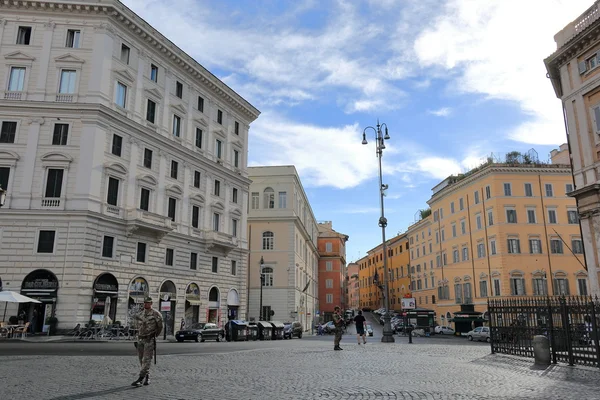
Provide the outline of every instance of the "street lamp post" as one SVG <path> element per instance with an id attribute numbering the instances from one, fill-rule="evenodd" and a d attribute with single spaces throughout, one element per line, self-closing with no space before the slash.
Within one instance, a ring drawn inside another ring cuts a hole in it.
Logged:
<path id="1" fill-rule="evenodd" d="M 0 209 L 3 205 L 4 206 L 7 194 L 7 191 L 3 189 L 1 185 L 0 186 Z"/>
<path id="2" fill-rule="evenodd" d="M 384 198 L 385 192 L 388 188 L 388 184 L 383 184 L 382 179 L 382 154 L 385 147 L 384 141 L 390 139 L 388 132 L 388 126 L 384 123 L 380 124 L 378 120 L 376 128 L 369 126 L 364 129 L 362 143 L 364 145 L 368 144 L 366 137 L 366 131 L 369 129 L 374 130 L 376 143 L 376 154 L 378 159 L 379 171 L 379 183 L 380 205 L 381 214 L 378 223 L 382 230 L 382 249 L 383 253 L 384 279 L 384 296 L 385 312 L 383 318 L 384 322 L 382 342 L 387 343 L 394 343 L 393 332 L 391 326 L 389 310 L 389 276 L 387 262 L 387 251 L 385 231 L 387 224 L 387 220 L 384 214 Z M 385 134 L 382 134 L 382 127 L 385 127 Z"/>
<path id="3" fill-rule="evenodd" d="M 259 317 L 259 321 L 263 321 L 263 314 L 262 316 L 263 310 L 263 289 L 265 278 L 263 272 L 264 264 L 264 260 L 262 256 L 261 255 L 260 264 L 260 302 Z"/>

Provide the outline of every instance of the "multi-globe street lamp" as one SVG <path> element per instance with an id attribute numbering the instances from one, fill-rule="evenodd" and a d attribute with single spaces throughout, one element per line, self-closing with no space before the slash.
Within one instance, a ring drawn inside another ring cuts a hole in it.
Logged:
<path id="1" fill-rule="evenodd" d="M 264 264 L 264 259 L 261 255 L 260 264 L 260 304 L 259 317 L 259 321 L 263 321 L 263 288 L 265 280 L 264 274 L 263 271 L 265 265 Z"/>
<path id="2" fill-rule="evenodd" d="M 366 132 L 370 129 L 374 131 L 376 143 L 376 154 L 378 159 L 379 171 L 379 184 L 380 206 L 381 214 L 378 223 L 382 230 L 382 245 L 383 257 L 384 277 L 383 281 L 384 289 L 384 303 L 385 311 L 383 317 L 384 322 L 382 342 L 387 343 L 394 343 L 394 339 L 391 324 L 391 317 L 389 311 L 389 276 L 387 262 L 387 251 L 385 231 L 387 224 L 387 220 L 384 214 L 384 200 L 385 192 L 388 188 L 388 184 L 383 184 L 382 179 L 382 157 L 383 151 L 386 147 L 384 141 L 390 139 L 388 132 L 388 126 L 384 123 L 380 124 L 378 120 L 376 127 L 368 126 L 363 131 L 362 145 L 367 145 Z M 382 133 L 382 128 L 385 128 L 385 134 Z"/>

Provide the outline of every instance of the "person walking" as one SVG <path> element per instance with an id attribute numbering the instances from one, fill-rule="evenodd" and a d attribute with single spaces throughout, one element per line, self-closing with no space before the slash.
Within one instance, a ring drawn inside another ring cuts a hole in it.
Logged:
<path id="1" fill-rule="evenodd" d="M 333 316 L 333 322 L 335 327 L 334 350 L 343 350 L 339 345 L 342 338 L 342 336 L 343 330 L 342 332 L 344 322 L 342 317 L 340 313 L 340 308 L 339 306 L 335 306 Z"/>
<path id="2" fill-rule="evenodd" d="M 161 332 L 163 328 L 163 319 L 161 313 L 152 307 L 153 301 L 151 297 L 144 298 L 144 309 L 134 316 L 134 320 L 136 321 L 138 330 L 138 339 L 135 344 L 141 367 L 138 379 L 131 384 L 134 386 L 149 385 L 149 371 L 152 359 L 156 349 L 156 338 Z"/>
<path id="3" fill-rule="evenodd" d="M 362 314 L 362 310 L 358 310 L 358 315 L 354 317 L 355 326 L 356 326 L 357 339 L 359 346 L 361 343 L 361 335 L 362 337 L 363 344 L 366 344 L 366 339 L 365 328 L 366 320 L 364 316 Z"/>

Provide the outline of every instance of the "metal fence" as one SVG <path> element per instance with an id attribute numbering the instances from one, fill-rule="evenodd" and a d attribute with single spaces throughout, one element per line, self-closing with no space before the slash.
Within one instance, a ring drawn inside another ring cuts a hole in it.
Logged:
<path id="1" fill-rule="evenodd" d="M 546 335 L 550 341 L 551 355 L 553 363 L 564 362 L 570 365 L 583 365 L 600 367 L 600 345 L 599 341 L 600 313 L 600 301 L 597 297 L 593 299 L 585 296 L 574 296 L 570 297 L 542 297 L 495 299 L 489 299 L 488 306 L 492 353 L 498 353 L 529 357 L 533 358 L 533 338 L 537 335 Z"/>

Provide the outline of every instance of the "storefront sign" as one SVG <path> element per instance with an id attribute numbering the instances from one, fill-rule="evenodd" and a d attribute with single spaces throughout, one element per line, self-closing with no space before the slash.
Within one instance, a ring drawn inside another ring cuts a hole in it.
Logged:
<path id="1" fill-rule="evenodd" d="M 170 312 L 171 310 L 171 302 L 169 301 L 162 301 L 160 305 L 160 311 L 165 312 Z"/>
<path id="2" fill-rule="evenodd" d="M 45 279 L 34 279 L 36 280 L 31 280 L 23 282 L 22 288 L 25 289 L 48 290 L 58 290 L 58 282 L 53 280 Z"/>
<path id="3" fill-rule="evenodd" d="M 414 298 L 402 298 L 401 301 L 401 305 L 402 309 L 415 309 L 416 307 L 416 303 Z"/>
<path id="4" fill-rule="evenodd" d="M 98 291 L 108 292 L 112 292 L 117 293 L 118 291 L 118 287 L 117 285 L 109 284 L 97 283 L 94 285 L 94 289 Z"/>

